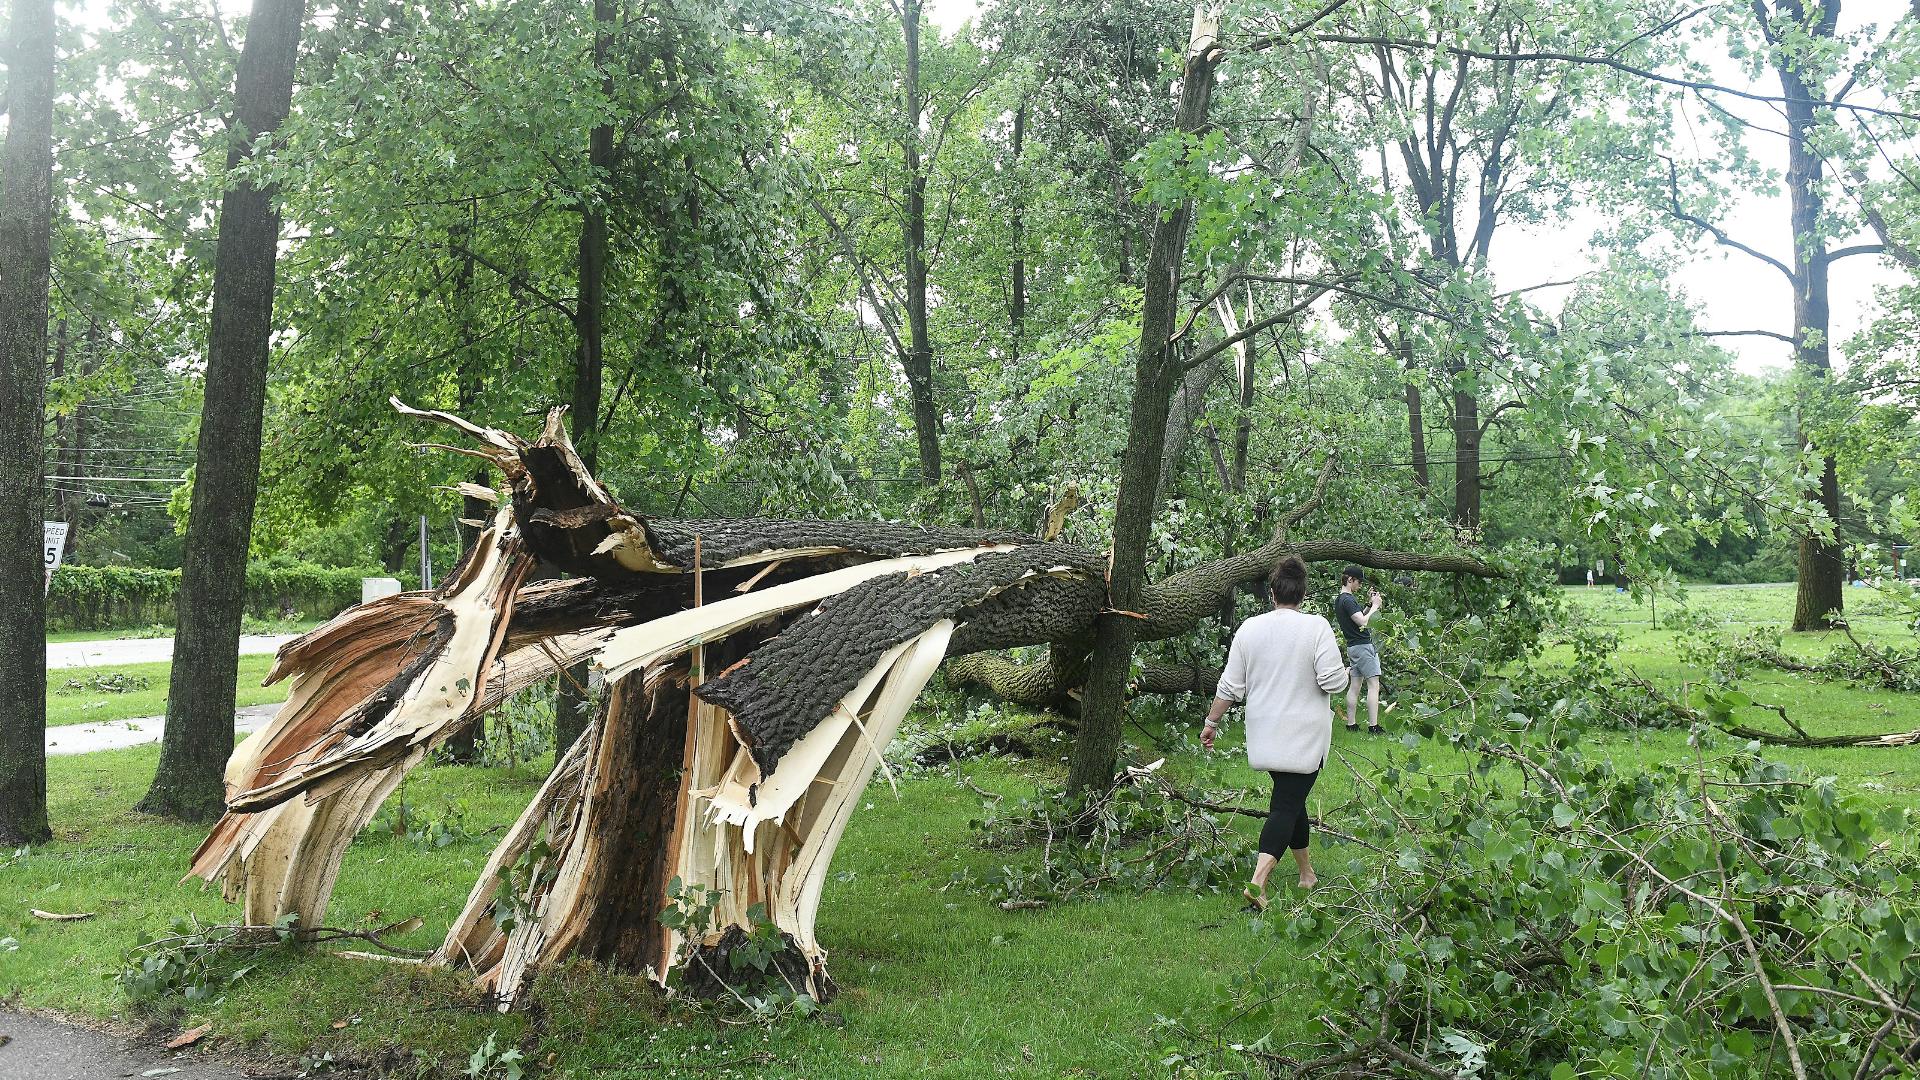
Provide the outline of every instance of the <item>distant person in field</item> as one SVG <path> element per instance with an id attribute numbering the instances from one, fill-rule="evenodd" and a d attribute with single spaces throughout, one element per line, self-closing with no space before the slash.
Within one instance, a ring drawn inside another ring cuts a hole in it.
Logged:
<path id="1" fill-rule="evenodd" d="M 1201 733 L 1204 746 L 1213 748 L 1221 718 L 1234 704 L 1246 705 L 1247 755 L 1252 768 L 1270 773 L 1273 785 L 1268 818 L 1261 832 L 1255 870 L 1243 896 L 1259 911 L 1267 907 L 1266 882 L 1283 851 L 1290 851 L 1297 866 L 1299 887 L 1310 890 L 1317 882 L 1308 857 L 1309 828 L 1306 802 L 1332 741 L 1330 696 L 1347 684 L 1347 671 L 1327 619 L 1298 609 L 1307 593 L 1307 571 L 1300 559 L 1290 556 L 1274 567 L 1268 583 L 1274 610 L 1247 619 L 1235 633 L 1213 703 Z"/>
<path id="2" fill-rule="evenodd" d="M 1368 710 L 1368 733 L 1383 733 L 1379 721 L 1379 702 L 1381 687 L 1381 666 L 1368 624 L 1383 606 L 1383 598 L 1377 589 L 1369 589 L 1369 605 L 1363 609 L 1358 598 L 1359 591 L 1365 584 L 1364 571 L 1359 566 L 1348 566 L 1343 571 L 1343 585 L 1334 605 L 1335 619 L 1345 640 L 1351 677 L 1347 684 L 1346 728 L 1350 731 L 1358 731 L 1358 700 L 1362 681 L 1366 686 Z"/>

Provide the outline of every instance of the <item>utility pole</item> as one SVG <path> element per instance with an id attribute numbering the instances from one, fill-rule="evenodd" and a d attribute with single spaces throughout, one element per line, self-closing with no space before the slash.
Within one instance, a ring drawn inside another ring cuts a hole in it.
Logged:
<path id="1" fill-rule="evenodd" d="M 429 520 L 427 515 L 422 514 L 419 519 L 420 573 L 421 586 L 423 590 L 432 590 L 433 584 L 432 567 L 429 538 Z"/>

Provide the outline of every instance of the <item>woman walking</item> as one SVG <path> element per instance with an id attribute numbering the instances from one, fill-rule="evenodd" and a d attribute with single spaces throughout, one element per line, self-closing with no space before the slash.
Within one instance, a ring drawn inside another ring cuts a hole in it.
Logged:
<path id="1" fill-rule="evenodd" d="M 1333 730 L 1329 696 L 1346 688 L 1349 670 L 1326 618 L 1298 610 L 1307 592 L 1307 569 L 1300 559 L 1290 555 L 1276 566 L 1267 580 L 1275 610 L 1249 618 L 1236 631 L 1201 738 L 1205 746 L 1212 749 L 1221 717 L 1235 704 L 1246 705 L 1247 751 L 1251 767 L 1270 773 L 1273 783 L 1269 815 L 1260 835 L 1258 859 L 1245 897 L 1259 911 L 1267 907 L 1266 882 L 1283 849 L 1292 852 L 1302 889 L 1311 889 L 1317 882 L 1309 860 L 1306 799 L 1327 756 Z"/>

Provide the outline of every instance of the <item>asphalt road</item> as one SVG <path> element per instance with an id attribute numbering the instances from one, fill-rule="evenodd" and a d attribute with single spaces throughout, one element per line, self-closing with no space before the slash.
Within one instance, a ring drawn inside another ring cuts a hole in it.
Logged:
<path id="1" fill-rule="evenodd" d="M 292 1071 L 243 1072 L 223 1063 L 206 1061 L 193 1051 L 168 1051 L 161 1045 L 140 1045 L 112 1035 L 41 1017 L 0 1010 L 0 1064 L 0 1080 L 116 1080 L 127 1077 L 163 1077 L 167 1080 L 241 1080 L 270 1075 L 290 1075 Z"/>
<path id="2" fill-rule="evenodd" d="M 154 716 L 117 721 L 57 726 L 45 729 L 45 746 L 48 756 L 67 755 L 122 748 L 160 741 L 164 730 L 164 716 Z M 279 703 L 240 707 L 235 714 L 235 732 L 249 733 L 264 725 L 281 707 Z"/>

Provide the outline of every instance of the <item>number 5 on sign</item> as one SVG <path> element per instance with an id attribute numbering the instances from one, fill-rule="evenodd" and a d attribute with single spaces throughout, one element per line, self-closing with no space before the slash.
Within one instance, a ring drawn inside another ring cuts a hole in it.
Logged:
<path id="1" fill-rule="evenodd" d="M 46 588 L 50 591 L 51 574 L 60 566 L 63 557 L 65 544 L 69 529 L 69 524 L 65 522 L 45 521 L 44 526 L 44 557 Z"/>

